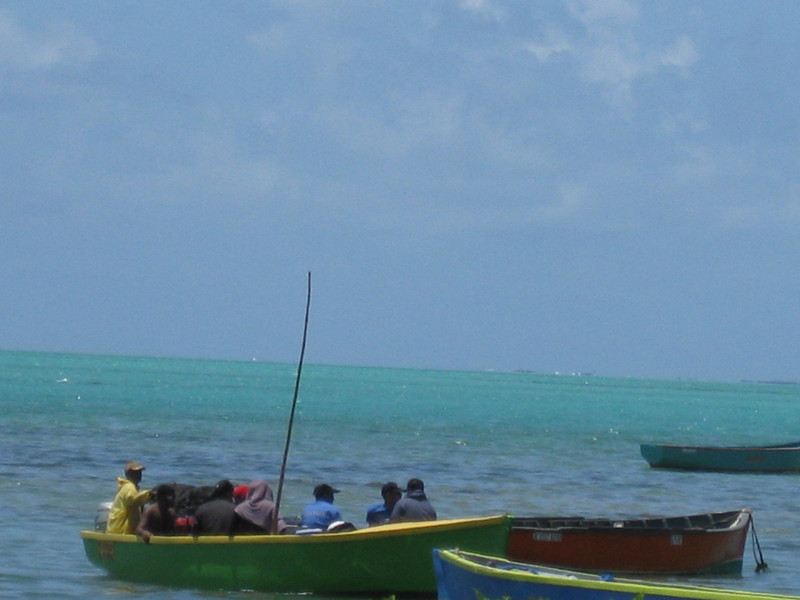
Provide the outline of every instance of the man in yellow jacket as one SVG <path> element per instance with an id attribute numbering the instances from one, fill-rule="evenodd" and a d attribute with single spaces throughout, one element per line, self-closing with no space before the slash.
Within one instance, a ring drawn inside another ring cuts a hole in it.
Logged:
<path id="1" fill-rule="evenodd" d="M 142 478 L 142 472 L 145 467 L 134 461 L 126 463 L 124 469 L 126 478 L 117 477 L 118 489 L 110 510 L 106 529 L 107 533 L 133 534 L 139 522 L 143 507 L 151 498 L 151 490 L 139 491 L 139 484 Z"/>

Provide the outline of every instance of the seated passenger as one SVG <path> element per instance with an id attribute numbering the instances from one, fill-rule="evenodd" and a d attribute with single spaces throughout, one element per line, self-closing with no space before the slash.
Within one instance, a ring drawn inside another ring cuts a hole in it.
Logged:
<path id="1" fill-rule="evenodd" d="M 428 500 L 424 491 L 424 483 L 419 479 L 414 478 L 409 480 L 407 484 L 405 497 L 399 500 L 395 505 L 392 512 L 391 521 L 423 521 L 436 520 L 437 516 L 436 511 Z"/>
<path id="2" fill-rule="evenodd" d="M 210 499 L 199 506 L 195 514 L 195 533 L 202 535 L 233 535 L 237 518 L 233 496 L 234 487 L 229 480 L 222 480 L 215 485 Z"/>
<path id="3" fill-rule="evenodd" d="M 268 482 L 261 480 L 255 480 L 249 484 L 248 490 L 244 501 L 235 506 L 235 512 L 238 520 L 234 526 L 235 533 L 240 534 L 272 533 L 274 521 L 277 520 L 276 532 L 281 533 L 285 528 L 285 523 L 276 515 L 275 504 L 273 500 L 273 492 Z"/>
<path id="4" fill-rule="evenodd" d="M 338 521 L 342 521 L 342 517 L 338 508 L 333 504 L 334 500 L 334 494 L 340 491 L 327 484 L 319 484 L 314 490 L 315 501 L 305 506 L 302 513 L 300 524 L 300 528 L 326 530 L 331 523 Z"/>
<path id="5" fill-rule="evenodd" d="M 150 539 L 152 535 L 169 535 L 174 534 L 175 528 L 175 520 L 176 514 L 174 508 L 174 499 L 175 495 L 173 486 L 163 484 L 156 487 L 156 503 L 152 504 L 145 510 L 139 523 L 136 529 L 136 533 L 142 537 L 145 543 L 149 543 Z"/>
<path id="6" fill-rule="evenodd" d="M 381 493 L 384 502 L 370 507 L 367 512 L 366 519 L 369 526 L 385 523 L 390 520 L 393 508 L 396 503 L 402 496 L 403 490 L 394 482 L 388 482 L 382 486 Z"/>

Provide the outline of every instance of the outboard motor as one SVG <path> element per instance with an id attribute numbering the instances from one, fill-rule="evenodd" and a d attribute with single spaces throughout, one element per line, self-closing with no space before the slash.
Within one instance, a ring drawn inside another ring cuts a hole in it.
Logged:
<path id="1" fill-rule="evenodd" d="M 95 519 L 95 531 L 105 532 L 110 510 L 113 502 L 104 502 L 100 503 L 97 509 Z"/>

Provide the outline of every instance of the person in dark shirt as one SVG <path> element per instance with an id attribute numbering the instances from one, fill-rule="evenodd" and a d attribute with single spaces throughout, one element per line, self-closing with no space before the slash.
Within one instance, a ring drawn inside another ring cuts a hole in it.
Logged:
<path id="1" fill-rule="evenodd" d="M 234 535 L 236 521 L 235 504 L 233 498 L 234 487 L 229 480 L 221 480 L 215 486 L 210 499 L 199 506 L 195 514 L 195 532 L 200 535 Z"/>
<path id="2" fill-rule="evenodd" d="M 437 516 L 436 512 L 432 505 L 428 500 L 425 493 L 423 482 L 419 479 L 413 478 L 408 481 L 406 488 L 406 495 L 395 504 L 391 516 L 391 521 L 423 521 L 436 520 Z"/>

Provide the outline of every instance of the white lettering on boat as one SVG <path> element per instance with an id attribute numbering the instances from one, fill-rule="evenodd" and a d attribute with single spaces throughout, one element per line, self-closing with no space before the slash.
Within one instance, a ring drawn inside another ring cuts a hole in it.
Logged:
<path id="1" fill-rule="evenodd" d="M 534 540 L 538 541 L 549 542 L 562 542 L 562 534 L 557 532 L 534 532 L 533 536 Z"/>

